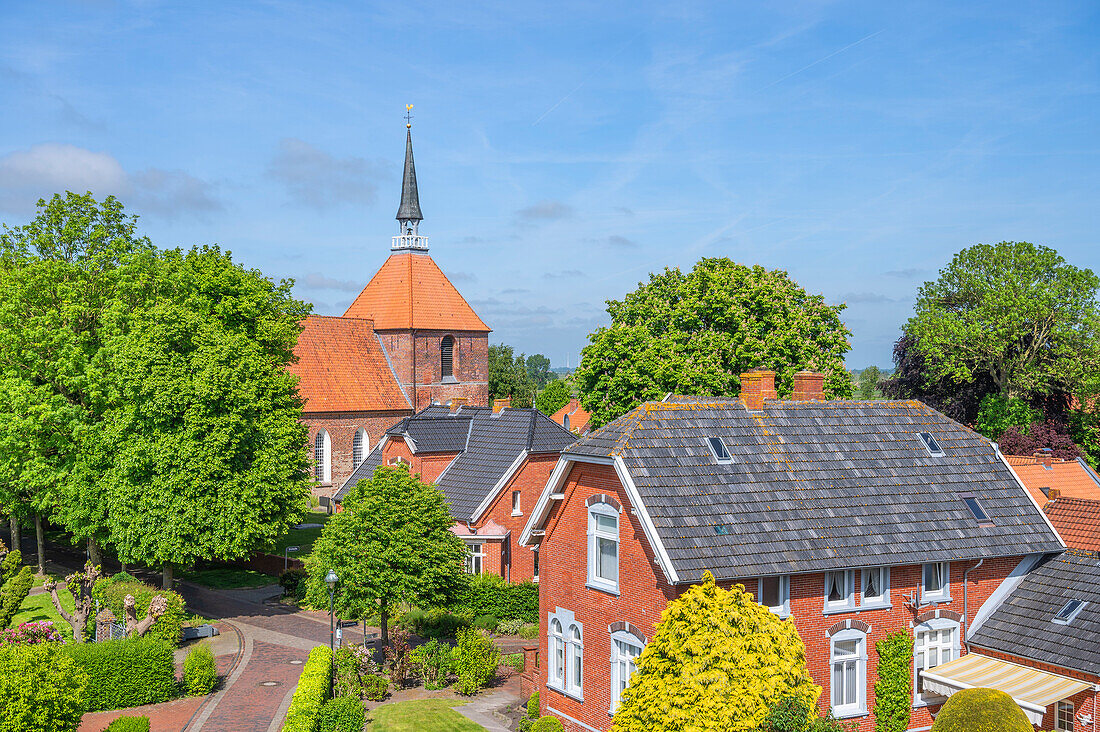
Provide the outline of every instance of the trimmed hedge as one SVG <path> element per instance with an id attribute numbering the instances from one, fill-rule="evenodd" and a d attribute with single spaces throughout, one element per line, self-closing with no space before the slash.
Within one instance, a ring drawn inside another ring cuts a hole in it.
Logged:
<path id="1" fill-rule="evenodd" d="M 191 696 L 208 695 L 214 688 L 217 682 L 217 673 L 216 660 L 210 647 L 206 642 L 192 647 L 185 660 L 183 670 L 183 684 L 185 693 Z"/>
<path id="2" fill-rule="evenodd" d="M 144 716 L 119 716 L 106 728 L 105 732 L 150 732 L 150 721 L 148 717 Z"/>
<path id="3" fill-rule="evenodd" d="M 88 684 L 85 693 L 87 711 L 100 711 L 126 708 L 169 701 L 177 696 L 177 689 L 172 647 L 160 638 L 142 637 L 96 643 L 84 643 L 65 646 L 64 650 L 88 676 Z"/>
<path id="4" fill-rule="evenodd" d="M 959 691 L 950 697 L 937 715 L 931 730 L 935 732 L 1030 732 L 1034 729 L 1027 717 L 1011 697 L 1003 691 L 985 688 L 972 688 Z"/>
<path id="5" fill-rule="evenodd" d="M 300 677 L 289 708 L 282 732 L 316 732 L 321 709 L 330 693 L 332 678 L 332 654 L 328 646 L 318 646 L 312 649 Z"/>
<path id="6" fill-rule="evenodd" d="M 56 642 L 30 645 L 14 645 L 0 648 L 0 732 L 72 732 L 76 730 L 85 711 L 85 690 L 88 678 Z"/>
<path id="7" fill-rule="evenodd" d="M 564 732 L 563 724 L 555 717 L 547 715 L 538 719 L 531 728 L 531 732 Z"/>
<path id="8" fill-rule="evenodd" d="M 135 599 L 135 609 L 139 620 L 145 617 L 150 603 L 155 596 L 164 595 L 169 603 L 166 612 L 147 632 L 144 636 L 159 638 L 167 642 L 174 648 L 179 645 L 185 614 L 185 604 L 183 599 L 178 593 L 168 590 L 160 590 L 140 582 L 127 573 L 120 573 L 97 581 L 93 589 L 93 597 L 99 601 L 101 605 L 109 608 L 120 622 L 124 617 L 123 603 L 127 594 L 133 595 Z"/>
<path id="9" fill-rule="evenodd" d="M 320 710 L 318 732 L 362 732 L 365 722 L 365 709 L 361 701 L 354 697 L 341 697 L 333 700 L 326 701 Z"/>
<path id="10" fill-rule="evenodd" d="M 456 611 L 477 617 L 490 615 L 499 620 L 522 620 L 528 623 L 537 623 L 539 611 L 538 585 L 532 582 L 510 583 L 497 575 L 481 574 L 473 577 L 461 594 L 455 607 Z"/>
<path id="11" fill-rule="evenodd" d="M 535 691 L 528 700 L 526 710 L 527 716 L 533 718 L 537 718 L 539 714 L 540 708 L 539 692 Z"/>
<path id="12" fill-rule="evenodd" d="M 423 610 L 414 608 L 402 615 L 397 624 L 408 632 L 424 638 L 453 638 L 459 630 L 470 626 L 472 617 L 453 613 L 443 609 Z"/>

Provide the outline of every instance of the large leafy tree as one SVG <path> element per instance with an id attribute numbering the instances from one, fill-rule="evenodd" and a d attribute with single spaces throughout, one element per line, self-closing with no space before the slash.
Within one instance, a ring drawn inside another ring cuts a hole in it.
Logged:
<path id="1" fill-rule="evenodd" d="M 810 295 L 783 271 L 740 265 L 726 258 L 703 258 L 686 274 L 677 269 L 666 269 L 620 301 L 607 301 L 611 324 L 590 334 L 590 344 L 582 350 L 582 361 L 574 376 L 584 408 L 592 414 L 593 426 L 602 425 L 647 400 L 659 400 L 669 393 L 735 397 L 740 391 L 739 375 L 758 366 L 776 371 L 776 388 L 781 396 L 791 394 L 794 373 L 805 368 L 825 372 L 825 392 L 832 397 L 850 397 L 852 389 L 851 379 L 843 364 L 850 333 L 839 318 L 844 305 L 827 305 L 821 295 Z"/>
<path id="2" fill-rule="evenodd" d="M 748 732 L 761 728 L 772 702 L 785 697 L 803 701 L 807 710 L 812 709 L 822 689 L 814 684 L 806 668 L 805 648 L 791 620 L 782 620 L 760 604 L 739 585 L 728 591 L 716 586 L 713 576 L 707 571 L 702 581 L 666 606 L 651 642 L 645 648 L 613 719 L 612 732 L 648 732 L 655 729 L 670 732 Z"/>
<path id="3" fill-rule="evenodd" d="M 407 466 L 379 466 L 369 480 L 360 480 L 348 493 L 342 502 L 343 510 L 329 521 L 305 562 L 307 574 L 307 602 L 318 607 L 328 605 L 329 598 L 324 579 L 330 568 L 340 577 L 335 594 L 335 608 L 340 617 L 360 620 L 378 613 L 380 617 L 383 642 L 388 643 L 389 619 L 396 606 L 406 603 L 434 606 L 453 600 L 465 586 L 466 578 L 463 567 L 466 551 L 463 541 L 449 529 L 455 523 L 442 493 L 437 487 L 425 484 L 409 473 Z"/>
<path id="4" fill-rule="evenodd" d="M 935 282 L 927 282 L 919 291 L 914 314 L 904 329 L 924 359 L 926 377 L 933 382 L 943 378 L 962 385 L 988 376 L 996 392 L 1007 397 L 1049 393 L 1062 384 L 1072 393 L 1095 393 L 1100 364 L 1100 303 L 1096 300 L 1100 281 L 1092 271 L 1068 265 L 1053 249 L 1024 242 L 1003 242 L 993 245 L 980 244 L 958 252 Z"/>
<path id="5" fill-rule="evenodd" d="M 540 390 L 557 377 L 551 370 L 551 363 L 549 358 L 542 354 L 534 354 L 526 358 L 526 368 L 530 379 Z"/>
<path id="6" fill-rule="evenodd" d="M 916 345 L 916 339 L 906 332 L 896 342 L 893 349 L 895 369 L 891 376 L 881 382 L 881 388 L 888 399 L 916 399 L 965 424 L 972 424 L 977 418 L 982 400 L 989 394 L 996 393 L 996 387 L 988 373 L 974 373 L 972 381 L 957 383 L 945 376 L 932 376 L 930 361 Z"/>
<path id="7" fill-rule="evenodd" d="M 511 346 L 500 344 L 488 346 L 488 386 L 490 399 L 512 397 L 511 405 L 517 407 L 531 407 L 536 387 L 529 374 L 524 354 L 516 356 Z"/>
<path id="8" fill-rule="evenodd" d="M 535 405 L 543 414 L 552 415 L 566 405 L 573 396 L 566 380 L 555 380 L 548 383 L 546 387 L 538 394 Z"/>

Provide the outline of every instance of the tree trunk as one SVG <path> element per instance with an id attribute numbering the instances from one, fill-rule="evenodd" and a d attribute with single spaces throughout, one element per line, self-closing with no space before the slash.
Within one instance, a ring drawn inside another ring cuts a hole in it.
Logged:
<path id="1" fill-rule="evenodd" d="M 21 527 L 19 519 L 13 514 L 10 518 L 10 523 L 11 539 L 12 545 L 11 550 L 19 550 L 22 554 L 21 547 L 22 540 L 21 537 Z"/>
<path id="2" fill-rule="evenodd" d="M 38 565 L 37 570 L 40 575 L 45 575 L 45 554 L 44 535 L 40 513 L 35 512 L 35 523 L 37 550 L 37 559 Z"/>
<path id="3" fill-rule="evenodd" d="M 388 622 L 389 618 L 388 608 L 383 607 L 380 612 L 381 637 L 383 646 L 388 646 L 389 644 Z"/>
<path id="4" fill-rule="evenodd" d="M 88 541 L 88 550 L 89 560 L 93 566 L 102 567 L 103 561 L 103 554 L 102 549 L 96 540 L 90 538 Z"/>
<path id="5" fill-rule="evenodd" d="M 162 570 L 163 576 L 162 589 L 168 590 L 172 590 L 173 572 L 173 565 L 170 563 L 165 563 Z"/>

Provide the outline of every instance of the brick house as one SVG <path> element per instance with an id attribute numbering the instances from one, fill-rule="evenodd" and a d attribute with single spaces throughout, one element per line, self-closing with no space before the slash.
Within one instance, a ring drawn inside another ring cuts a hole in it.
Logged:
<path id="1" fill-rule="evenodd" d="M 572 397 L 567 404 L 553 414 L 551 418 L 566 429 L 583 436 L 590 431 L 590 415 L 581 405 L 578 399 Z"/>
<path id="2" fill-rule="evenodd" d="M 291 370 L 300 377 L 299 389 L 309 433 L 307 447 L 313 459 L 316 494 L 327 500 L 348 477 L 392 423 L 429 405 L 455 400 L 474 406 L 488 406 L 488 328 L 428 254 L 427 237 L 418 234 L 421 213 L 409 130 L 407 141 L 401 201 L 397 217 L 401 232 L 392 239 L 390 256 L 341 317 L 310 316 L 305 319 Z"/>
<path id="3" fill-rule="evenodd" d="M 456 402 L 452 407 L 430 406 L 389 428 L 379 443 L 346 481 L 334 497 L 339 502 L 360 479 L 369 479 L 378 465 L 406 464 L 426 482 L 433 482 L 443 491 L 456 522 L 452 530 L 462 538 L 469 550 L 467 569 L 472 573 L 492 573 L 514 582 L 539 579 L 538 550 L 519 546 L 515 541 L 557 462 L 562 450 L 572 444 L 577 438 L 537 410 L 503 407 L 500 399 L 494 409 L 461 406 Z"/>
<path id="4" fill-rule="evenodd" d="M 1043 507 L 1049 519 L 1068 546 L 1089 551 L 1100 551 L 1100 500 L 1061 497 L 1050 501 Z"/>
<path id="5" fill-rule="evenodd" d="M 898 629 L 913 634 L 915 681 L 911 730 L 929 729 L 943 696 L 921 686 L 921 674 L 965 653 L 969 625 L 991 597 L 1000 596 L 1045 557 L 1066 547 L 991 442 L 919 402 L 823 401 L 821 374 L 798 373 L 792 401 L 775 400 L 774 373 L 742 374 L 742 400 L 678 397 L 646 404 L 593 432 L 564 451 L 521 535 L 521 544 L 539 548 L 542 559 L 540 610 L 545 630 L 538 649 L 528 649 L 527 688 L 539 688 L 542 712 L 555 715 L 571 730 L 608 730 L 621 693 L 666 604 L 709 569 L 723 587 L 742 584 L 773 612 L 793 620 L 806 646 L 809 672 L 823 690 L 819 708 L 872 731 L 877 658 L 875 643 Z"/>
<path id="6" fill-rule="evenodd" d="M 1005 455 L 1007 461 L 1019 478 L 1041 507 L 1060 496 L 1063 497 L 1100 500 L 1100 477 L 1082 458 L 1070 459 L 1053 458 L 1049 450 L 1041 450 L 1030 456 Z"/>

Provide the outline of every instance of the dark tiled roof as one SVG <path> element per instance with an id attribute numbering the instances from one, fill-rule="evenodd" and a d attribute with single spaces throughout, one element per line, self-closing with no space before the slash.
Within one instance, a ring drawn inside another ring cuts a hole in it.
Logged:
<path id="1" fill-rule="evenodd" d="M 387 435 L 398 437 L 408 436 L 415 443 L 415 452 L 459 452 L 436 482 L 451 505 L 451 514 L 459 521 L 470 520 L 473 513 L 521 453 L 557 453 L 574 442 L 576 437 L 536 410 L 507 408 L 496 414 L 486 408 L 464 408 L 453 414 L 445 407 L 433 406 L 402 420 L 387 431 Z M 361 479 L 370 478 L 382 458 L 377 447 L 354 472 L 336 494 L 338 501 Z"/>
<path id="2" fill-rule="evenodd" d="M 1060 498 L 1046 504 L 1045 511 L 1048 517 L 1068 546 L 1091 551 L 1100 551 L 1100 500 L 1089 500 L 1078 498 Z"/>
<path id="3" fill-rule="evenodd" d="M 738 400 L 673 397 L 661 403 L 648 403 L 579 440 L 566 454 L 622 457 L 681 581 L 696 581 L 706 569 L 723 579 L 828 569 L 1061 551 L 1062 545 L 988 440 L 918 402 L 794 402 L 769 400 L 761 412 L 748 412 Z M 957 494 L 974 493 L 995 525 L 980 527 Z M 718 465 L 705 442 L 708 436 L 721 436 L 734 462 Z M 944 456 L 932 457 L 916 433 L 931 432 L 943 447 Z"/>
<path id="4" fill-rule="evenodd" d="M 969 641 L 976 646 L 1095 675 L 1100 674 L 1100 554 L 1070 549 L 1060 556 L 1050 559 L 1029 574 L 993 613 L 974 632 Z M 1052 619 L 1072 598 L 1089 602 L 1069 625 L 1055 624 Z"/>

